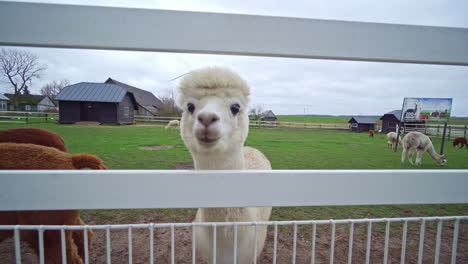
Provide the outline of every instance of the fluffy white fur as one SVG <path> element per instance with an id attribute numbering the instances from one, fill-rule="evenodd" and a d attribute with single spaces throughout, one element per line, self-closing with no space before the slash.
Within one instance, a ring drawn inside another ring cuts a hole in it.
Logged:
<path id="1" fill-rule="evenodd" d="M 177 128 L 180 127 L 180 121 L 178 120 L 171 120 L 165 127 L 166 130 L 173 127 L 173 128 Z"/>
<path id="2" fill-rule="evenodd" d="M 178 105 L 184 110 L 181 121 L 181 135 L 193 158 L 196 170 L 246 170 L 270 170 L 271 166 L 267 158 L 258 150 L 243 146 L 248 134 L 249 122 L 247 111 L 250 91 L 247 83 L 235 73 L 225 68 L 214 67 L 212 68 L 204 68 L 190 73 L 182 80 L 179 89 Z M 250 207 L 246 208 L 200 208 L 196 215 L 195 222 L 213 222 L 268 221 L 271 213 L 271 207 Z M 257 226 L 257 241 L 253 240 L 254 232 L 254 227 L 238 227 L 238 255 L 237 263 L 251 263 L 254 257 L 258 257 L 262 251 L 266 237 L 267 226 Z M 216 243 L 217 247 L 216 256 L 217 263 L 232 263 L 233 255 L 233 227 L 219 227 L 217 231 Z M 195 229 L 196 235 L 196 245 L 202 258 L 210 264 L 212 259 L 212 228 L 206 227 Z M 239 106 L 239 112 L 235 113 L 231 110 L 232 106 Z M 253 256 L 254 243 L 256 243 L 257 255 Z M 193 113 L 188 109 L 192 106 Z"/>
<path id="3" fill-rule="evenodd" d="M 393 149 L 396 142 L 397 137 L 397 133 L 395 132 L 390 132 L 386 134 L 387 141 L 388 145 L 389 148 Z M 399 140 L 399 144 L 401 145 L 402 139 L 400 134 Z"/>
<path id="4" fill-rule="evenodd" d="M 432 158 L 440 165 L 444 165 L 446 162 L 445 155 L 440 155 L 435 151 L 434 147 L 430 138 L 422 133 L 418 132 L 409 132 L 403 139 L 402 143 L 403 149 L 401 160 L 402 165 L 406 157 L 408 151 L 408 158 L 409 162 L 413 165 L 412 157 L 417 150 L 417 155 L 415 163 L 417 165 L 421 165 L 421 160 L 423 153 L 427 151 Z"/>

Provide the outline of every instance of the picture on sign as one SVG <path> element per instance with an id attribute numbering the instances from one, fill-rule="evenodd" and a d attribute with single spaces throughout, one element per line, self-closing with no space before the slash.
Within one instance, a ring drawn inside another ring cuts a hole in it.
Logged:
<path id="1" fill-rule="evenodd" d="M 450 118 L 451 108 L 452 102 L 452 98 L 404 98 L 402 113 L 402 117 L 401 118 L 402 122 L 416 122 L 427 121 L 448 122 Z"/>

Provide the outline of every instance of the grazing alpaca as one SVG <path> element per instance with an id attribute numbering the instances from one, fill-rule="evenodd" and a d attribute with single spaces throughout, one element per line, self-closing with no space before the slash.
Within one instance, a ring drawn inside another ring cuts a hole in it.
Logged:
<path id="1" fill-rule="evenodd" d="M 369 137 L 373 137 L 372 138 L 374 137 L 374 133 L 376 133 L 372 130 L 367 131 L 369 132 Z"/>
<path id="2" fill-rule="evenodd" d="M 387 141 L 388 143 L 388 147 L 392 149 L 394 148 L 394 144 L 396 143 L 397 135 L 397 133 L 395 132 L 390 132 L 386 134 Z M 399 143 L 400 145 L 402 144 L 401 135 L 400 135 L 399 139 Z"/>
<path id="3" fill-rule="evenodd" d="M 460 148 L 463 148 L 465 145 L 468 149 L 468 144 L 466 139 L 463 137 L 458 137 L 453 140 L 453 147 L 458 147 L 459 144 L 461 144 Z"/>
<path id="4" fill-rule="evenodd" d="M 427 151 L 434 160 L 440 165 L 444 165 L 446 162 L 445 155 L 439 155 L 434 149 L 434 147 L 429 137 L 419 132 L 409 132 L 403 139 L 402 145 L 403 149 L 401 160 L 402 164 L 403 164 L 408 151 L 408 158 L 409 162 L 413 165 L 412 157 L 417 150 L 417 155 L 415 163 L 417 165 L 421 165 L 421 160 L 423 153 Z"/>
<path id="5" fill-rule="evenodd" d="M 53 132 L 44 129 L 34 128 L 15 128 L 17 129 L 0 130 L 0 142 L 26 143 L 39 145 L 53 147 L 57 149 L 62 151 L 67 152 L 67 149 L 63 140 L 59 135 Z"/>
<path id="6" fill-rule="evenodd" d="M 225 68 L 214 67 L 201 69 L 190 73 L 182 80 L 179 89 L 178 105 L 184 109 L 181 121 L 181 135 L 192 156 L 196 170 L 270 170 L 271 166 L 267 158 L 258 150 L 243 146 L 248 134 L 249 120 L 247 112 L 250 90 L 246 82 L 235 73 Z M 251 221 L 268 221 L 271 213 L 271 207 L 248 207 L 246 208 L 200 208 L 196 215 L 195 222 L 228 222 Z M 266 237 L 267 226 L 257 226 L 257 241 L 253 240 L 254 232 L 254 227 L 238 227 L 238 243 L 237 263 L 252 263 L 253 259 L 259 256 L 263 248 Z M 217 231 L 216 244 L 216 263 L 233 263 L 233 227 L 218 227 Z M 196 244 L 202 258 L 210 264 L 212 259 L 212 227 L 197 227 L 194 231 L 196 235 Z M 258 251 L 254 257 L 254 242 Z"/>
<path id="7" fill-rule="evenodd" d="M 173 127 L 174 128 L 178 128 L 180 127 L 180 123 L 179 120 L 171 120 L 165 127 L 166 130 Z"/>

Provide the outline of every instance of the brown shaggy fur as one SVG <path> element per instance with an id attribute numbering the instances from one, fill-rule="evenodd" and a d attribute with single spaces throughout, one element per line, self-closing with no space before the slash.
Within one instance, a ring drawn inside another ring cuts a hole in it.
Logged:
<path id="1" fill-rule="evenodd" d="M 457 147 L 461 144 L 460 148 L 463 148 L 465 145 L 468 149 L 468 144 L 466 139 L 463 137 L 458 137 L 453 140 L 453 147 Z"/>
<path id="2" fill-rule="evenodd" d="M 26 143 L 39 145 L 53 147 L 57 149 L 62 151 L 67 152 L 67 149 L 63 140 L 59 135 L 53 132 L 47 130 L 36 128 L 15 128 L 17 129 L 0 130 L 0 143 L 4 142 L 21 143 Z"/>
<path id="3" fill-rule="evenodd" d="M 374 133 L 376 133 L 372 130 L 369 130 L 369 137 L 374 137 Z"/>
<path id="4" fill-rule="evenodd" d="M 84 168 L 99 169 L 107 169 L 101 160 L 94 156 L 86 154 L 80 154 L 72 155 L 54 148 L 32 144 L 0 143 L 0 153 L 2 153 L 2 159 L 0 159 L 0 169 L 49 169 L 72 170 Z M 58 210 L 56 211 L 8 211 L 0 212 L 0 225 L 86 225 L 81 219 L 79 210 Z M 65 239 L 67 254 L 67 263 L 76 264 L 82 264 L 84 256 L 84 240 L 83 231 L 77 231 L 67 230 L 65 233 Z M 44 241 L 45 263 L 50 264 L 61 263 L 61 242 L 60 231 L 48 230 L 44 232 Z M 35 252 L 38 253 L 38 236 L 37 231 L 27 230 L 22 230 L 20 236 L 22 241 L 26 241 Z M 8 238 L 13 236 L 13 231 L 0 231 L 0 242 Z M 92 230 L 88 230 L 88 244 L 90 247 L 93 234 Z"/>

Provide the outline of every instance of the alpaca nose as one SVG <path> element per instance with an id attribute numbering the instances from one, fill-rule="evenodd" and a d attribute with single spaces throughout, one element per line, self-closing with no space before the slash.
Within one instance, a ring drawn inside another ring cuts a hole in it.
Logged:
<path id="1" fill-rule="evenodd" d="M 198 116 L 198 121 L 204 125 L 206 127 L 207 127 L 219 120 L 219 116 L 213 113 L 200 113 Z"/>

